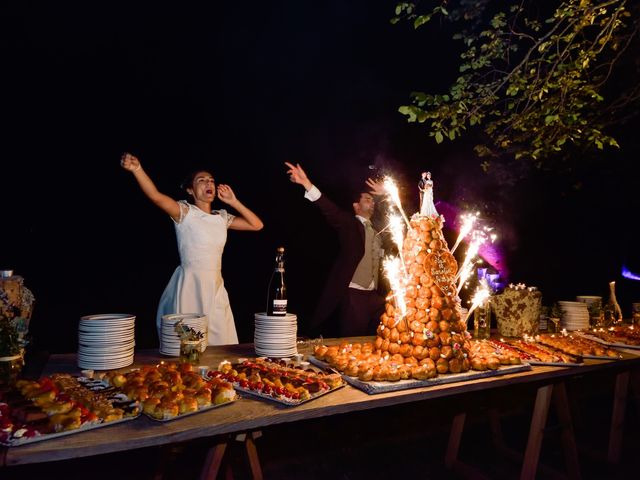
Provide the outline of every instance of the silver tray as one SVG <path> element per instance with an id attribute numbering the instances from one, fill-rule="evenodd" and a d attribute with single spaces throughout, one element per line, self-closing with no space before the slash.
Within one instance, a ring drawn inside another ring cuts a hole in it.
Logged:
<path id="1" fill-rule="evenodd" d="M 204 412 L 227 405 L 232 404 L 239 398 L 237 394 L 234 399 L 217 405 L 212 405 L 205 407 L 200 408 L 196 411 L 180 414 L 170 418 L 165 419 L 161 419 L 157 418 L 143 412 L 143 415 L 152 420 L 158 422 L 164 423 L 169 422 Z"/>
<path id="2" fill-rule="evenodd" d="M 343 374 L 342 376 L 345 381 L 351 385 L 369 394 L 373 394 L 404 390 L 465 381 L 509 374 L 524 371 L 528 371 L 532 369 L 530 363 L 523 363 L 518 365 L 501 365 L 499 369 L 495 370 L 477 371 L 469 370 L 468 372 L 453 374 L 441 374 L 436 377 L 431 379 L 422 380 L 408 379 L 410 380 L 367 382 L 362 381 L 355 377 L 351 377 Z M 317 359 L 313 356 L 309 356 L 309 361 L 317 366 L 325 368 L 331 368 L 326 362 Z"/>
<path id="3" fill-rule="evenodd" d="M 216 405 L 212 405 L 200 408 L 198 410 L 191 412 L 179 414 L 174 417 L 163 419 L 159 419 L 143 412 L 141 414 L 152 420 L 159 422 L 167 422 L 172 421 L 216 408 L 235 402 L 238 397 L 236 393 L 235 399 Z M 104 380 L 90 380 L 80 376 L 79 381 L 85 382 L 85 386 L 90 386 L 90 388 L 96 391 L 100 391 L 107 392 L 112 391 L 117 392 L 120 390 L 116 387 L 112 386 Z"/>
<path id="4" fill-rule="evenodd" d="M 640 345 L 632 345 L 623 343 L 615 342 L 609 342 L 596 336 L 590 335 L 584 332 L 574 332 L 590 340 L 596 341 L 604 345 L 617 348 L 618 349 L 623 349 L 640 350 Z M 639 354 L 640 352 L 635 352 L 635 354 Z"/>
<path id="5" fill-rule="evenodd" d="M 49 440 L 92 430 L 134 420 L 140 416 L 139 410 L 137 413 L 124 417 L 119 420 L 115 420 L 108 422 L 96 421 L 88 422 L 75 429 L 62 432 L 48 433 L 42 433 L 32 437 L 13 438 L 6 441 L 0 441 L 0 445 L 11 447 Z M 84 377 L 79 377 L 78 381 L 86 388 L 93 391 L 101 391 L 107 393 L 112 389 L 106 388 L 103 383 L 96 381 L 91 381 Z M 138 410 L 137 402 L 133 402 L 129 400 L 124 400 L 120 397 L 118 403 L 130 403 L 128 408 Z"/>
<path id="6" fill-rule="evenodd" d="M 303 404 L 333 392 L 345 386 L 344 382 L 340 386 L 311 395 L 311 398 L 302 400 L 303 399 L 291 399 L 286 397 L 282 398 L 278 397 L 274 397 L 255 390 L 248 389 L 240 386 L 237 382 L 233 382 L 234 388 L 239 391 L 260 398 L 273 401 L 282 405 L 291 406 L 295 406 Z"/>
<path id="7" fill-rule="evenodd" d="M 108 422 L 96 423 L 90 422 L 83 425 L 76 429 L 62 432 L 40 434 L 32 437 L 26 438 L 13 439 L 6 442 L 0 442 L 0 445 L 8 446 L 10 447 L 23 445 L 42 441 L 66 436 L 91 430 L 121 423 L 133 420 L 139 417 L 140 414 L 122 419 Z"/>
<path id="8" fill-rule="evenodd" d="M 539 366 L 544 366 L 567 367 L 579 367 L 584 365 L 584 363 L 566 362 L 548 362 L 533 360 L 526 360 L 530 365 Z"/>

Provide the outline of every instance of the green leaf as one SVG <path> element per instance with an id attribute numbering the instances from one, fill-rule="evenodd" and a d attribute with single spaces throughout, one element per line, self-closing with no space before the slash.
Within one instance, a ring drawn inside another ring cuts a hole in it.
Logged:
<path id="1" fill-rule="evenodd" d="M 443 136 L 442 132 L 439 131 L 435 133 L 435 139 L 438 144 L 442 143 L 443 139 L 444 139 Z"/>
<path id="2" fill-rule="evenodd" d="M 402 114 L 406 115 L 410 118 L 407 119 L 408 122 L 415 122 L 416 120 L 416 114 L 414 111 L 414 107 L 408 106 L 402 106 L 397 110 Z"/>
<path id="3" fill-rule="evenodd" d="M 420 28 L 419 27 L 426 23 L 430 21 L 431 17 L 430 15 L 419 15 L 414 21 L 414 25 L 413 23 L 414 29 Z"/>

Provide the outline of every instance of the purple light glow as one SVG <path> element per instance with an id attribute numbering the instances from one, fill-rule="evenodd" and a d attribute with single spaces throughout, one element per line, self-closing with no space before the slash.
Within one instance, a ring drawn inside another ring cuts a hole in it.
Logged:
<path id="1" fill-rule="evenodd" d="M 506 264 L 504 252 L 497 243 L 486 243 L 481 245 L 478 253 L 486 263 L 499 273 L 502 281 L 501 283 L 508 283 L 509 272 Z M 437 211 L 444 216 L 446 223 L 450 225 L 453 230 L 459 231 L 461 227 L 460 216 L 460 209 L 444 201 L 438 201 L 436 204 Z"/>
<path id="2" fill-rule="evenodd" d="M 634 273 L 630 271 L 627 267 L 623 265 L 622 268 L 622 276 L 625 278 L 632 280 L 640 280 L 640 275 Z"/>

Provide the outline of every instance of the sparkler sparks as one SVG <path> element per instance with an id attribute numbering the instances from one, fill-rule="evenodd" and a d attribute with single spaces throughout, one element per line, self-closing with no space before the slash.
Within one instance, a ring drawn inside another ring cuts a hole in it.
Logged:
<path id="1" fill-rule="evenodd" d="M 489 287 L 486 282 L 483 280 L 473 296 L 471 301 L 471 305 L 464 320 L 465 323 L 476 308 L 484 303 L 490 296 L 491 292 Z"/>
<path id="2" fill-rule="evenodd" d="M 461 242 L 471 231 L 475 222 L 479 215 L 477 211 L 475 214 L 463 214 L 461 217 L 462 221 L 462 225 L 457 239 L 454 245 L 451 250 L 451 254 L 453 254 Z"/>
<path id="3" fill-rule="evenodd" d="M 411 228 L 410 223 L 402 207 L 399 195 L 399 192 L 394 180 L 390 176 L 385 177 L 383 182 L 384 188 L 387 194 L 391 201 L 396 207 L 401 214 L 409 229 Z"/>
<path id="4" fill-rule="evenodd" d="M 480 229 L 470 230 L 471 240 L 463 261 L 456 276 L 454 281 L 458 281 L 457 288 L 458 295 L 473 270 L 473 266 L 479 261 L 476 258 L 480 249 L 480 247 L 488 241 L 494 242 L 497 237 L 496 233 L 492 233 L 492 228 L 488 227 L 484 227 Z"/>
<path id="5" fill-rule="evenodd" d="M 391 236 L 393 241 L 396 245 L 399 253 L 403 252 L 404 236 L 404 228 L 401 216 L 391 214 L 388 218 L 388 227 L 391 232 Z M 400 257 L 402 264 L 403 270 L 406 273 L 404 258 L 401 254 Z"/>
<path id="6" fill-rule="evenodd" d="M 405 283 L 401 274 L 401 260 L 397 257 L 386 257 L 383 262 L 385 273 L 390 283 L 391 289 L 396 306 L 396 311 L 400 311 L 400 316 L 396 315 L 396 325 L 406 314 L 407 309 L 405 299 Z"/>

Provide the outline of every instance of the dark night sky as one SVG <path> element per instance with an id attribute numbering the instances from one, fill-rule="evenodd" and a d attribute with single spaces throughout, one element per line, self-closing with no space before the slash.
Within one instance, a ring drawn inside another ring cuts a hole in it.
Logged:
<path id="1" fill-rule="evenodd" d="M 454 77 L 455 46 L 436 31 L 415 32 L 407 25 L 390 25 L 394 2 L 336 1 L 319 2 L 227 2 L 208 6 L 168 5 L 139 6 L 89 2 L 72 4 L 9 2 L 0 7 L 0 34 L 2 54 L 2 161 L 3 225 L 0 243 L 0 265 L 24 276 L 37 301 L 31 329 L 37 346 L 55 351 L 75 350 L 77 320 L 81 315 L 119 311 L 137 314 L 137 346 L 155 347 L 154 319 L 157 301 L 178 261 L 172 222 L 142 196 L 133 179 L 118 166 L 122 151 L 136 153 L 162 192 L 179 196 L 178 185 L 186 172 L 199 165 L 212 170 L 218 182 L 229 183 L 243 202 L 262 217 L 267 227 L 260 233 L 231 232 L 223 259 L 223 271 L 241 341 L 251 341 L 253 312 L 262 311 L 275 246 L 286 246 L 290 304 L 304 326 L 335 246 L 333 236 L 314 209 L 302 197 L 302 188 L 289 182 L 282 161 L 299 161 L 322 190 L 336 195 L 366 176 L 369 164 L 393 174 L 402 186 L 406 210 L 416 211 L 419 171 L 430 169 L 436 182 L 436 198 L 454 205 L 475 204 L 501 231 L 511 281 L 539 286 L 548 301 L 589 294 L 606 294 L 608 281 L 617 279 L 623 310 L 640 298 L 639 285 L 619 276 L 623 262 L 640 271 L 629 221 L 637 216 L 638 139 L 621 131 L 622 150 L 585 175 L 582 189 L 576 192 L 565 179 L 537 173 L 516 188 L 499 186 L 483 176 L 468 140 L 436 146 L 419 126 L 408 124 L 397 111 L 413 89 L 440 90 Z"/>

